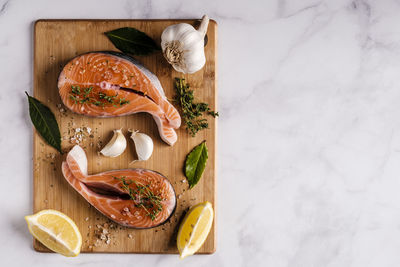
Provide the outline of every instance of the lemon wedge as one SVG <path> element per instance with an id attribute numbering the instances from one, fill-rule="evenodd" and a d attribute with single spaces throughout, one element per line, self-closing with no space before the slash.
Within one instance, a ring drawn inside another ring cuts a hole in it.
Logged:
<path id="1" fill-rule="evenodd" d="M 177 240 L 177 245 L 180 255 L 180 259 L 183 259 L 188 256 L 193 255 L 197 251 L 198 251 L 205 241 L 210 231 L 212 224 L 214 215 L 213 210 L 211 203 L 206 201 L 207 202 L 200 203 L 191 207 L 180 226 L 178 233 Z"/>
<path id="2" fill-rule="evenodd" d="M 29 231 L 35 238 L 48 248 L 53 251 L 68 257 L 72 257 L 77 256 L 80 252 L 82 241 L 82 237 L 78 228 L 71 218 L 61 212 L 54 210 L 43 210 L 33 215 L 25 216 L 25 220 L 27 221 Z"/>

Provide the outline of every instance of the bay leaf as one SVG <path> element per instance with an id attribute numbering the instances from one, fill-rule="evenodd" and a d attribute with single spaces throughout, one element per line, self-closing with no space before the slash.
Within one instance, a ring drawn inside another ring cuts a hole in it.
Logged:
<path id="1" fill-rule="evenodd" d="M 29 96 L 27 92 L 25 92 L 28 98 L 29 108 L 29 112 L 31 120 L 35 128 L 42 138 L 50 145 L 56 149 L 62 154 L 61 147 L 61 136 L 57 121 L 54 115 L 50 109 L 38 100 L 33 97 Z"/>
<path id="2" fill-rule="evenodd" d="M 147 55 L 157 50 L 160 50 L 155 41 L 143 32 L 131 27 L 125 27 L 117 29 L 110 31 L 104 33 L 108 38 L 114 45 L 118 49 L 125 53 L 133 55 Z"/>
<path id="3" fill-rule="evenodd" d="M 203 141 L 203 142 L 194 148 L 188 155 L 185 162 L 185 175 L 188 181 L 190 189 L 191 188 L 192 188 L 197 184 L 201 177 L 204 171 L 208 157 L 208 149 L 207 149 L 205 141 Z"/>

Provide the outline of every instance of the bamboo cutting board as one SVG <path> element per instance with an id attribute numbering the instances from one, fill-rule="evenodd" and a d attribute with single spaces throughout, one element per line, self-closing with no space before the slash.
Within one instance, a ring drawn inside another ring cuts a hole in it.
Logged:
<path id="1" fill-rule="evenodd" d="M 79 127 L 85 134 L 81 143 L 88 156 L 88 172 L 95 173 L 114 169 L 135 168 L 146 168 L 160 172 L 170 180 L 177 194 L 177 208 L 174 215 L 166 224 L 152 229 L 138 230 L 116 226 L 91 206 L 67 183 L 62 174 L 60 166 L 65 157 L 46 144 L 34 130 L 33 154 L 34 168 L 33 172 L 34 186 L 34 212 L 46 209 L 54 209 L 64 212 L 74 220 L 81 231 L 83 239 L 82 252 L 137 253 L 177 253 L 176 244 L 176 234 L 180 220 L 190 206 L 208 200 L 216 207 L 216 120 L 208 116 L 209 129 L 199 132 L 195 138 L 191 137 L 182 126 L 177 132 L 179 141 L 173 146 L 169 146 L 160 139 L 156 125 L 151 116 L 145 113 L 113 118 L 93 118 L 75 114 L 69 111 L 63 106 L 58 93 L 57 84 L 58 75 L 65 64 L 75 56 L 89 51 L 116 50 L 103 33 L 121 27 L 134 27 L 146 33 L 159 43 L 162 30 L 169 25 L 184 22 L 194 25 L 199 22 L 193 20 L 38 20 L 35 25 L 34 46 L 34 96 L 48 106 L 54 113 L 59 124 L 62 137 L 62 149 L 67 152 L 72 146 L 71 139 Z M 173 77 L 184 77 L 195 91 L 197 101 L 208 102 L 212 109 L 217 109 L 216 70 L 216 48 L 217 26 L 214 21 L 210 21 L 207 34 L 208 40 L 205 50 L 206 54 L 206 65 L 201 71 L 190 75 L 183 75 L 174 71 L 172 67 L 166 62 L 160 52 L 146 57 L 137 57 L 148 69 L 157 75 L 169 100 L 174 96 Z M 128 147 L 122 155 L 116 158 L 108 158 L 98 155 L 99 148 L 109 141 L 112 135 L 112 130 L 120 128 L 127 135 L 127 129 L 137 129 L 151 136 L 154 142 L 153 154 L 149 161 L 130 164 L 135 158 L 134 146 L 132 141 L 128 138 Z M 183 172 L 184 161 L 187 154 L 204 140 L 208 143 L 209 157 L 205 171 L 201 180 L 193 189 L 189 190 Z M 215 221 L 206 241 L 198 253 L 213 253 L 216 248 L 216 230 Z M 108 244 L 100 238 L 100 233 L 105 227 L 108 232 Z M 38 242 L 34 241 L 34 249 L 38 251 L 49 251 Z M 90 135 L 87 131 L 88 126 L 91 130 Z"/>

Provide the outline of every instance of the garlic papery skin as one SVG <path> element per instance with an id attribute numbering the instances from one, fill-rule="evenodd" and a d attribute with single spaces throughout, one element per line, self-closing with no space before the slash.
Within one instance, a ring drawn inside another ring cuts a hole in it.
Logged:
<path id="1" fill-rule="evenodd" d="M 115 130 L 112 132 L 114 132 L 113 136 L 109 142 L 107 144 L 100 152 L 103 155 L 107 157 L 116 157 L 120 155 L 125 151 L 127 144 L 126 138 L 124 136 L 120 128 L 119 130 Z"/>
<path id="2" fill-rule="evenodd" d="M 206 61 L 204 50 L 204 38 L 206 34 L 209 22 L 208 16 L 204 15 L 198 30 L 197 30 L 191 25 L 186 23 L 182 23 L 169 26 L 164 30 L 161 36 L 161 45 L 164 56 L 166 59 L 173 67 L 176 71 L 190 74 L 202 69 Z"/>
<path id="3" fill-rule="evenodd" d="M 149 136 L 143 133 L 138 132 L 140 131 L 135 131 L 129 130 L 131 133 L 131 139 L 133 140 L 138 158 L 139 161 L 144 161 L 149 159 L 152 154 L 154 146 L 153 141 Z"/>

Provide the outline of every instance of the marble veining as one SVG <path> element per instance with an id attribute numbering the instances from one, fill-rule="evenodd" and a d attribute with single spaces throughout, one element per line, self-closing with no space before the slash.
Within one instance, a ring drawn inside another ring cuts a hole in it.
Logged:
<path id="1" fill-rule="evenodd" d="M 0 14 L 4 13 L 6 9 L 9 2 L 10 1 L 4 1 L 4 3 L 2 3 L 0 10 Z"/>
<path id="2" fill-rule="evenodd" d="M 101 1 L 0 0 L 0 75 L 1 85 L 0 142 L 0 176 L 1 208 L 0 228 L 3 244 L 0 254 L 3 266 L 78 266 L 189 266 L 354 267 L 400 267 L 400 2 L 395 0 L 304 0 L 300 1 L 280 0 L 229 1 L 225 0 L 185 1 L 127 0 Z M 31 148 L 32 135 L 24 91 L 32 91 L 32 30 L 34 21 L 41 18 L 108 18 L 112 19 L 187 18 L 199 18 L 206 13 L 218 22 L 218 85 L 219 91 L 218 214 L 218 246 L 216 254 L 191 257 L 182 262 L 175 255 L 133 255 L 87 254 L 71 259 L 52 254 L 41 254 L 33 251 L 23 216 L 30 213 L 32 205 Z"/>

